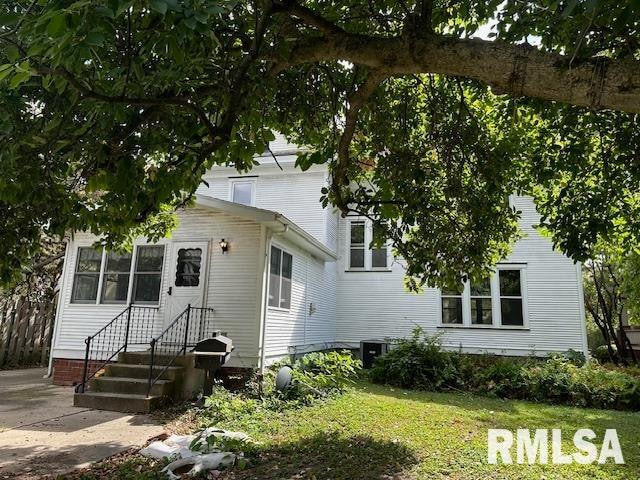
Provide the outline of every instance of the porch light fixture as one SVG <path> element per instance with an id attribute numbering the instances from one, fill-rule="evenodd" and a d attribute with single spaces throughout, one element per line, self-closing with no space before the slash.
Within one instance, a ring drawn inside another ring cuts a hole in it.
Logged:
<path id="1" fill-rule="evenodd" d="M 220 249 L 221 247 L 222 254 L 226 254 L 228 252 L 229 246 L 227 241 L 224 240 L 226 239 L 221 239 L 221 240 L 219 243 Z"/>

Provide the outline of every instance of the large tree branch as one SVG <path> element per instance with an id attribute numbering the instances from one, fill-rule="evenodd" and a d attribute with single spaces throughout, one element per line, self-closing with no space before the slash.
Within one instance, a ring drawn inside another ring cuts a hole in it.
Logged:
<path id="1" fill-rule="evenodd" d="M 359 113 L 362 108 L 387 75 L 382 71 L 372 71 L 368 75 L 364 82 L 348 99 L 349 104 L 345 117 L 345 126 L 338 145 L 338 156 L 333 178 L 332 187 L 336 200 L 337 206 L 343 210 L 347 207 L 345 199 L 342 193 L 343 189 L 349 186 L 348 172 L 348 168 L 350 161 L 349 148 L 355 132 Z"/>
<path id="2" fill-rule="evenodd" d="M 479 39 L 463 39 L 440 35 L 431 35 L 424 37 L 380 37 L 343 33 L 302 40 L 293 49 L 288 58 L 275 61 L 272 72 L 277 73 L 292 66 L 308 63 L 342 60 L 374 69 L 383 70 L 392 75 L 401 75 L 421 73 L 435 73 L 472 79 L 488 84 L 498 93 L 520 95 L 598 109 L 603 108 L 640 113 L 640 62 L 631 59 L 615 60 L 602 57 L 595 57 L 571 64 L 571 57 L 543 51 L 529 45 L 513 45 L 498 41 L 487 41 Z"/>
<path id="3" fill-rule="evenodd" d="M 285 0 L 277 1 L 277 0 L 273 2 L 277 12 L 285 12 L 299 19 L 307 25 L 315 28 L 326 34 L 345 34 L 346 32 L 342 28 L 328 20 L 311 9 L 301 5 L 294 1 L 290 0 Z"/>

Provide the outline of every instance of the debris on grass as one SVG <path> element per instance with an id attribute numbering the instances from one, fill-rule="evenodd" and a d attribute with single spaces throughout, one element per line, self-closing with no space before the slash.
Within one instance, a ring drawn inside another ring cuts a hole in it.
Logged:
<path id="1" fill-rule="evenodd" d="M 209 471 L 229 468 L 235 465 L 242 467 L 246 465 L 243 450 L 250 438 L 243 432 L 227 431 L 215 428 L 208 428 L 194 435 L 172 435 L 162 441 L 154 441 L 138 453 L 148 458 L 173 460 L 162 470 L 170 480 L 180 479 L 182 475 L 197 476 Z"/>

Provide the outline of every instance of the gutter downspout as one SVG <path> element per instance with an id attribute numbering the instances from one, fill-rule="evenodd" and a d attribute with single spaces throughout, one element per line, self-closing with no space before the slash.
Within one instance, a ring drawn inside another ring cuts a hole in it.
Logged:
<path id="1" fill-rule="evenodd" d="M 63 266 L 60 278 L 58 284 L 58 299 L 56 307 L 56 312 L 54 320 L 54 329 L 52 337 L 47 373 L 42 378 L 51 378 L 53 371 L 53 359 L 54 345 L 56 344 L 59 331 L 59 326 L 62 308 L 62 299 L 64 292 L 66 274 L 68 267 L 69 241 L 65 241 L 65 253 L 63 261 Z"/>
<path id="2" fill-rule="evenodd" d="M 266 326 L 267 308 L 269 281 L 270 252 L 271 242 L 271 234 L 270 230 L 265 228 L 264 235 L 264 258 L 262 278 L 262 289 L 260 311 L 259 342 L 259 350 L 260 354 L 259 363 L 259 371 L 260 375 L 264 375 L 266 352 L 265 346 L 266 334 Z"/>

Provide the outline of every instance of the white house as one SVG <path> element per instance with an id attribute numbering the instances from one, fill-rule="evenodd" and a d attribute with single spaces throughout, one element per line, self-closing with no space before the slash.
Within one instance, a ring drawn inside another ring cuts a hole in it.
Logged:
<path id="1" fill-rule="evenodd" d="M 441 333 L 443 346 L 468 352 L 489 352 L 508 355 L 539 355 L 570 350 L 587 352 L 580 267 L 552 248 L 551 242 L 532 227 L 540 220 L 530 198 L 516 196 L 511 200 L 522 213 L 521 226 L 525 236 L 516 243 L 513 254 L 498 265 L 496 273 L 483 285 L 466 285 L 464 292 L 445 292 L 429 288 L 417 295 L 404 290 L 402 260 L 393 258 L 390 249 L 370 249 L 371 227 L 367 220 L 356 217 L 341 218 L 332 208 L 323 209 L 319 203 L 320 189 L 328 183 L 327 167 L 318 165 L 305 172 L 294 168 L 295 150 L 280 138 L 271 147 L 278 161 L 269 154 L 258 158 L 259 164 L 246 176 L 230 168 L 216 167 L 207 174 L 194 206 L 179 213 L 180 225 L 171 237 L 153 246 L 140 239 L 131 255 L 120 256 L 91 249 L 95 236 L 77 233 L 67 247 L 52 355 L 56 383 L 78 382 L 85 356 L 85 341 L 131 304 L 145 307 L 148 330 L 131 349 L 146 350 L 150 339 L 177 318 L 187 305 L 212 308 L 209 321 L 233 340 L 235 348 L 229 365 L 237 367 L 261 367 L 292 353 L 335 347 L 358 348 L 362 340 L 406 337 L 418 325 L 431 334 Z"/>

